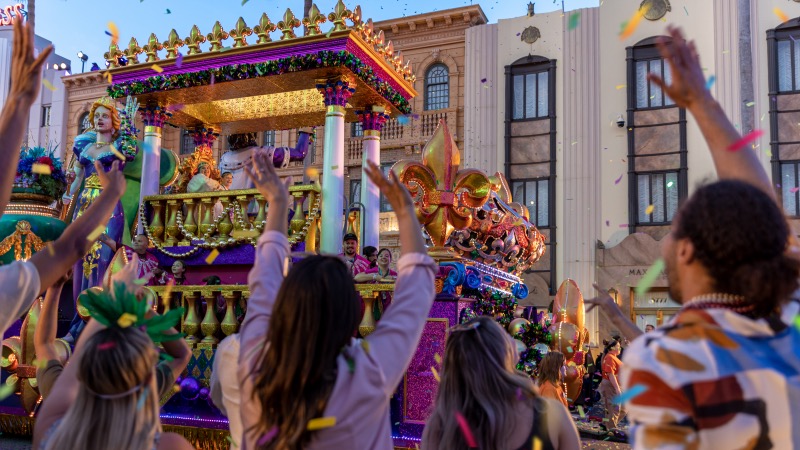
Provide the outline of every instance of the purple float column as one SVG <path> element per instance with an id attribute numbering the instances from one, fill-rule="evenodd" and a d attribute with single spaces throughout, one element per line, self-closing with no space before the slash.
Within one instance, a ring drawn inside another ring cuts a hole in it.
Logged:
<path id="1" fill-rule="evenodd" d="M 160 160 L 162 133 L 162 127 L 171 116 L 167 110 L 158 106 L 140 107 L 140 113 L 145 126 L 144 131 L 143 151 L 142 170 L 140 192 L 140 204 L 142 204 L 144 196 L 157 195 L 159 192 L 160 168 Z"/>
<path id="2" fill-rule="evenodd" d="M 344 170 L 345 106 L 355 90 L 345 78 L 317 80 L 317 88 L 323 97 L 326 108 L 326 117 L 324 135 L 322 187 L 322 205 L 320 249 L 320 253 L 339 254 L 342 250 L 342 241 L 344 197 Z"/>
<path id="3" fill-rule="evenodd" d="M 380 218 L 380 193 L 378 188 L 369 178 L 366 172 L 367 162 L 371 161 L 380 167 L 381 162 L 380 153 L 380 138 L 382 126 L 390 118 L 385 112 L 385 107 L 373 106 L 357 112 L 362 125 L 363 133 L 363 156 L 361 186 L 361 202 L 366 206 L 362 219 L 362 232 L 361 247 L 372 246 L 379 248 L 380 232 L 379 228 Z"/>

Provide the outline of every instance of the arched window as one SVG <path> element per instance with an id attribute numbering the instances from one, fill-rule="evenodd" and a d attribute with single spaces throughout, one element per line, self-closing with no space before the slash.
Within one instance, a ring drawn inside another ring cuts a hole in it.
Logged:
<path id="1" fill-rule="evenodd" d="M 435 110 L 449 108 L 449 71 L 446 65 L 439 63 L 433 65 L 427 70 L 425 78 L 425 99 L 424 110 Z"/>
<path id="2" fill-rule="evenodd" d="M 84 133 L 87 129 L 89 129 L 92 125 L 89 120 L 89 112 L 85 112 L 79 117 L 78 124 L 78 133 L 79 135 Z"/>

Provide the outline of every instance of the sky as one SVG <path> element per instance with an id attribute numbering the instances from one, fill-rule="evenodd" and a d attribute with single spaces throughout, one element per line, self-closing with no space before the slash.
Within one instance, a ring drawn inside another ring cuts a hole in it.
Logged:
<path id="1" fill-rule="evenodd" d="M 35 26 L 38 35 L 53 42 L 57 54 L 71 60 L 73 72 L 81 72 L 81 64 L 76 54 L 81 51 L 89 57 L 86 66 L 87 72 L 94 61 L 104 68 L 105 61 L 102 55 L 109 50 L 110 37 L 105 33 L 109 28 L 108 23 L 113 22 L 119 30 L 120 46 L 123 50 L 132 36 L 136 38 L 140 46 L 145 45 L 150 34 L 154 32 L 162 43 L 166 39 L 171 29 L 175 29 L 181 38 L 187 37 L 193 25 L 197 25 L 204 34 L 208 34 L 216 20 L 220 21 L 224 29 L 229 31 L 241 15 L 250 28 L 256 25 L 262 13 L 266 12 L 274 24 L 280 21 L 287 7 L 300 17 L 303 6 L 303 0 L 287 0 L 279 2 L 272 0 L 249 0 L 243 5 L 240 0 L 37 0 Z M 468 0 L 377 0 L 344 0 L 346 7 L 353 8 L 360 3 L 363 16 L 377 21 L 459 7 L 473 3 Z M 491 23 L 502 19 L 526 15 L 528 0 L 485 0 L 478 2 Z M 562 0 L 534 1 L 537 14 L 562 9 Z M 599 0 L 564 0 L 565 11 L 599 5 Z M 316 0 L 317 7 L 326 15 L 332 11 L 337 0 Z M 0 0 L 0 7 L 17 3 L 17 0 Z M 329 21 L 320 26 L 324 32 L 331 26 Z M 248 41 L 255 42 L 255 36 L 249 36 Z"/>

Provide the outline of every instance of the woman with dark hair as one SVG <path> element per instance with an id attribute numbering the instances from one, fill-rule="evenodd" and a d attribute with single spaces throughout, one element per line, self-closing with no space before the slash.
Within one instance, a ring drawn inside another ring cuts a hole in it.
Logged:
<path id="1" fill-rule="evenodd" d="M 242 400 L 240 413 L 245 434 L 241 441 L 243 449 L 393 449 L 389 417 L 389 400 L 401 379 L 418 344 L 427 315 L 433 301 L 435 265 L 427 254 L 410 195 L 393 172 L 387 180 L 373 163 L 368 166 L 367 173 L 391 204 L 398 217 L 402 257 L 399 262 L 394 304 L 372 333 L 363 341 L 353 340 L 360 319 L 358 315 L 360 302 L 352 276 L 341 258 L 332 256 L 311 256 L 294 264 L 283 279 L 279 274 L 287 272 L 289 252 L 287 233 L 289 201 L 288 190 L 265 155 L 257 154 L 252 168 L 246 168 L 256 187 L 269 203 L 270 209 L 264 233 L 259 239 L 254 266 L 249 275 L 250 298 L 240 337 L 239 378 Z"/>
<path id="2" fill-rule="evenodd" d="M 545 398 L 550 398 L 559 401 L 566 407 L 568 407 L 565 390 L 562 386 L 566 372 L 565 357 L 563 353 L 556 351 L 550 351 L 544 356 L 539 365 L 539 373 L 537 381 L 539 389 L 540 395 Z"/>
<path id="3" fill-rule="evenodd" d="M 481 316 L 465 324 L 452 328 L 448 338 L 442 363 L 441 380 L 433 412 L 423 432 L 422 449 L 465 449 L 476 446 L 482 449 L 531 449 L 534 442 L 539 442 L 542 450 L 562 448 L 575 449 L 580 447 L 577 430 L 566 409 L 555 401 L 542 398 L 538 394 L 529 376 L 515 369 L 519 357 L 511 338 L 492 318 Z M 467 442 L 465 433 L 473 434 L 474 442 Z"/>
<path id="4" fill-rule="evenodd" d="M 614 339 L 608 342 L 607 341 L 602 359 L 602 380 L 598 389 L 602 397 L 603 404 L 605 409 L 605 414 L 604 423 L 600 425 L 604 428 L 613 429 L 617 428 L 620 420 L 625 416 L 625 411 L 620 403 L 614 401 L 621 393 L 620 383 L 618 379 L 619 373 L 623 365 L 622 361 L 618 357 L 621 351 L 621 345 L 618 340 Z"/>
<path id="5" fill-rule="evenodd" d="M 362 253 L 365 258 L 369 261 L 370 265 L 369 267 L 372 268 L 376 267 L 377 263 L 377 257 L 378 249 L 373 246 L 365 246 Z"/>

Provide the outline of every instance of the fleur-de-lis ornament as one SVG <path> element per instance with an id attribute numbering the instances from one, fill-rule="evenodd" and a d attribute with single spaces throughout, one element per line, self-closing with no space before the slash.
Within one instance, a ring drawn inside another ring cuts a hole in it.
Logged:
<path id="1" fill-rule="evenodd" d="M 112 42 L 109 47 L 109 51 L 104 54 L 104 59 L 109 63 L 108 68 L 110 69 L 114 68 L 119 67 L 119 58 L 124 55 L 115 42 Z"/>
<path id="2" fill-rule="evenodd" d="M 200 44 L 201 44 L 206 42 L 206 38 L 201 32 L 198 26 L 194 25 L 190 31 L 190 35 L 186 38 L 184 40 L 189 49 L 187 55 L 192 55 L 201 53 Z"/>
<path id="3" fill-rule="evenodd" d="M 234 38 L 235 42 L 233 46 L 235 48 L 239 48 L 247 46 L 246 37 L 253 34 L 252 29 L 249 28 L 241 16 L 237 21 L 235 25 L 234 29 L 229 31 L 229 35 Z"/>
<path id="4" fill-rule="evenodd" d="M 283 33 L 280 39 L 283 40 L 291 39 L 296 37 L 294 30 L 294 28 L 298 28 L 300 25 L 300 21 L 288 7 L 282 20 L 278 22 L 277 26 L 279 30 Z"/>
<path id="5" fill-rule="evenodd" d="M 492 184 L 484 173 L 475 169 L 460 169 L 460 152 L 444 120 L 440 120 L 438 127 L 423 150 L 422 162 L 410 161 L 400 161 L 391 168 L 413 195 L 418 219 L 425 228 L 435 246 L 439 248 L 443 247 L 451 233 L 468 227 L 472 220 L 472 209 L 482 207 L 490 197 Z"/>
<path id="6" fill-rule="evenodd" d="M 184 41 L 180 39 L 176 30 L 172 29 L 166 41 L 162 42 L 163 48 L 167 50 L 166 58 L 168 59 L 177 57 L 178 49 L 184 45 Z"/>
<path id="7" fill-rule="evenodd" d="M 223 29 L 221 24 L 218 20 L 212 28 L 212 30 L 207 36 L 208 42 L 211 44 L 210 51 L 218 51 L 222 49 L 222 41 L 228 39 L 229 37 L 228 33 Z"/>
<path id="8" fill-rule="evenodd" d="M 313 4 L 308 12 L 308 16 L 303 19 L 302 22 L 306 28 L 306 36 L 314 36 L 318 35 L 322 33 L 319 26 L 322 23 L 326 22 L 326 18 L 325 15 L 321 14 L 318 8 L 315 3 L 311 3 Z"/>
<path id="9" fill-rule="evenodd" d="M 128 61 L 128 65 L 133 65 L 139 63 L 138 59 L 138 55 L 142 52 L 142 48 L 138 44 L 137 40 L 133 37 L 132 37 L 129 43 L 127 49 L 123 52 Z"/>
<path id="10" fill-rule="evenodd" d="M 338 0 L 333 12 L 328 15 L 328 19 L 335 25 L 333 31 L 342 31 L 347 29 L 345 19 L 353 17 L 353 13 L 347 9 L 342 0 Z M 359 10 L 359 16 L 360 14 L 360 8 Z"/>
<path id="11" fill-rule="evenodd" d="M 277 28 L 276 24 L 272 23 L 266 13 L 263 13 L 257 25 L 253 29 L 258 38 L 257 44 L 268 43 L 272 41 L 271 36 L 270 38 L 269 33 L 273 31 Z"/>
<path id="12" fill-rule="evenodd" d="M 153 33 L 149 36 L 148 43 L 142 48 L 147 56 L 146 62 L 148 63 L 157 61 L 160 59 L 157 52 L 163 49 L 163 46 L 158 39 L 156 35 Z"/>

